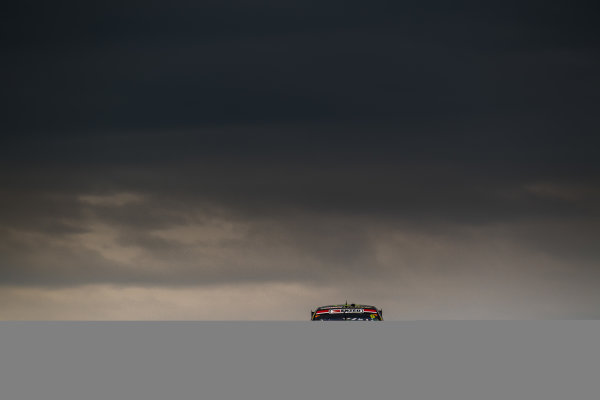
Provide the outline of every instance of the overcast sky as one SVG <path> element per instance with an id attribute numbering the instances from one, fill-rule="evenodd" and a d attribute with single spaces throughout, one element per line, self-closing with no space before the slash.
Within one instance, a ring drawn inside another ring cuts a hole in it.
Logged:
<path id="1" fill-rule="evenodd" d="M 110 0 L 99 2 L 17 2 L 2 17 L 0 180 L 0 319 L 259 319 L 308 319 L 310 308 L 347 301 L 382 306 L 385 319 L 600 319 L 600 36 L 596 15 L 582 2 L 546 2 L 380 1 L 156 1 Z"/>

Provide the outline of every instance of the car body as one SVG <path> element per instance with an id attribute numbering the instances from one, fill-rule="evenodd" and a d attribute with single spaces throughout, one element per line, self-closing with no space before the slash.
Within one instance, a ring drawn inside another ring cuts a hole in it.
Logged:
<path id="1" fill-rule="evenodd" d="M 311 312 L 311 321 L 383 321 L 382 310 L 370 305 L 358 304 L 350 304 L 346 303 L 341 305 L 330 305 L 319 307 L 315 310 Z"/>

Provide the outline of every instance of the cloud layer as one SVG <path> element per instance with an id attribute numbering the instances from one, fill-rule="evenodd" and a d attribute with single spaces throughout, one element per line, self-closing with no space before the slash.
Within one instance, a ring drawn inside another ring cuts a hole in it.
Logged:
<path id="1" fill-rule="evenodd" d="M 358 2 L 202 2 L 180 1 L 150 6 L 127 1 L 116 4 L 13 5 L 3 31 L 6 61 L 0 68 L 5 84 L 0 99 L 4 112 L 0 144 L 0 319 L 305 319 L 310 307 L 347 300 L 382 305 L 391 319 L 466 318 L 599 318 L 600 165 L 597 155 L 600 56 L 593 12 L 566 4 L 557 9 L 532 2 L 490 5 L 435 1 L 372 5 Z"/>

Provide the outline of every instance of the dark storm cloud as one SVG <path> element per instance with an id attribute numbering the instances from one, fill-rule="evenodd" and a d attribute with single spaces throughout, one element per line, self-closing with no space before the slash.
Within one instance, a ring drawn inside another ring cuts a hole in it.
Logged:
<path id="1" fill-rule="evenodd" d="M 4 121 L 6 131 L 83 132 L 100 128 L 107 130 L 119 129 L 187 127 L 210 123 L 300 121 L 345 121 L 401 118 L 400 129 L 407 121 L 469 119 L 481 114 L 518 123 L 532 116 L 561 121 L 556 111 L 583 114 L 590 109 L 590 97 L 596 99 L 598 56 L 594 49 L 596 38 L 584 9 L 542 7 L 534 3 L 489 6 L 441 2 L 368 5 L 357 2 L 308 3 L 300 2 L 251 4 L 246 2 L 193 4 L 187 1 L 153 7 L 132 2 L 121 4 L 78 4 L 19 6 L 6 23 L 7 62 L 3 70 L 9 84 L 3 95 L 9 118 Z"/>
<path id="2" fill-rule="evenodd" d="M 597 118 L 599 56 L 594 46 L 596 38 L 583 8 L 549 8 L 533 4 L 482 6 L 442 2 L 368 6 L 357 3 L 315 4 L 300 2 L 282 4 L 236 2 L 229 5 L 181 2 L 154 8 L 127 2 L 118 6 L 104 5 L 18 6 L 6 26 L 6 50 L 3 130 L 7 133 L 0 151 L 7 168 L 20 168 L 10 162 L 34 165 L 92 166 L 117 164 L 155 166 L 187 162 L 193 167 L 170 169 L 179 176 L 191 176 L 198 167 L 219 191 L 246 190 L 236 171 L 249 178 L 277 164 L 280 171 L 290 170 L 288 177 L 265 176 L 267 190 L 303 201 L 294 189 L 319 202 L 319 168 L 299 172 L 296 163 L 335 165 L 337 170 L 325 184 L 345 197 L 344 204 L 364 201 L 358 193 L 396 203 L 394 176 L 415 196 L 420 192 L 405 180 L 425 181 L 423 196 L 448 193 L 442 186 L 477 186 L 476 191 L 491 192 L 480 186 L 514 185 L 537 180 L 574 179 L 593 180 L 597 175 Z M 372 163 L 383 165 L 355 173 L 345 167 Z M 452 177 L 435 171 L 452 167 L 457 173 Z M 317 182 L 306 188 L 301 184 L 315 174 Z M 344 181 L 357 180 L 353 192 Z M 471 191 L 461 187 L 465 198 Z"/>
<path id="3" fill-rule="evenodd" d="M 297 213 L 283 218 L 268 216 L 242 216 L 220 206 L 199 203 L 198 199 L 174 199 L 167 196 L 114 195 L 104 196 L 88 195 L 73 199 L 54 201 L 46 196 L 36 202 L 30 200 L 25 207 L 32 207 L 32 216 L 13 206 L 20 218 L 12 222 L 3 215 L 0 233 L 2 254 L 0 258 L 2 285 L 17 285 L 65 286 L 100 283 L 126 284 L 205 285 L 236 282 L 311 281 L 324 278 L 336 271 L 356 275 L 373 263 L 367 232 L 354 223 L 326 217 L 317 226 L 313 217 L 306 218 Z M 48 213 L 59 208 L 56 203 L 73 211 L 64 215 Z M 55 206 L 37 213 L 34 207 L 44 207 L 50 200 Z"/>
<path id="4" fill-rule="evenodd" d="M 334 157 L 331 161 L 315 158 L 260 159 L 234 156 L 183 162 L 149 162 L 111 165 L 79 162 L 59 168 L 8 171 L 0 176 L 9 194 L 3 198 L 3 215 L 6 222 L 39 225 L 49 216 L 77 218 L 82 216 L 78 208 L 70 205 L 78 194 L 94 193 L 105 194 L 133 191 L 162 199 L 165 209 L 189 208 L 195 203 L 219 204 L 239 212 L 246 217 L 255 214 L 284 215 L 297 209 L 321 213 L 367 215 L 379 218 L 394 218 L 409 222 L 434 223 L 438 221 L 453 221 L 461 223 L 486 223 L 550 217 L 580 218 L 597 216 L 596 195 L 589 188 L 594 188 L 592 172 L 577 177 L 578 181 L 571 178 L 577 171 L 566 166 L 553 171 L 543 171 L 544 163 L 511 162 L 507 165 L 492 161 L 487 164 L 457 160 L 419 160 L 409 156 L 404 159 L 377 159 L 382 155 L 349 154 L 346 158 Z M 177 213 L 158 214 L 159 219 L 154 218 L 155 210 L 141 207 L 117 210 L 103 216 L 113 222 L 123 219 L 135 221 L 141 228 L 158 221 L 180 223 Z"/>
<path id="5" fill-rule="evenodd" d="M 553 299 L 564 308 L 538 312 L 546 316 L 597 316 L 599 211 L 599 142 L 600 44 L 594 14 L 581 5 L 530 2 L 488 4 L 460 2 L 249 2 L 193 2 L 19 2 L 10 6 L 1 27 L 3 48 L 0 137 L 0 287 L 58 287 L 97 284 L 166 286 L 280 283 L 327 287 L 341 282 L 356 293 L 394 297 L 400 288 L 428 305 L 420 290 L 461 303 L 511 300 L 499 309 L 527 299 Z"/>
<path id="6" fill-rule="evenodd" d="M 176 2 L 170 6 L 128 3 L 16 5 L 5 28 L 7 50 L 4 130 L 8 133 L 1 151 L 7 187 L 29 186 L 76 192 L 134 190 L 197 197 L 251 212 L 297 206 L 325 212 L 352 212 L 418 218 L 482 221 L 549 215 L 583 215 L 590 210 L 575 207 L 563 198 L 541 197 L 523 190 L 526 185 L 542 182 L 561 183 L 575 180 L 587 186 L 598 177 L 596 117 L 599 60 L 592 24 L 584 9 L 564 6 L 552 8 L 535 3 L 485 5 L 440 2 L 367 5 L 356 2 L 317 4 L 308 2 L 208 3 Z"/>
<path id="7" fill-rule="evenodd" d="M 598 222 L 598 191 L 589 191 L 588 186 L 544 185 L 520 186 L 513 181 L 503 183 L 459 171 L 426 170 L 420 165 L 415 177 L 415 168 L 392 169 L 388 166 L 347 166 L 342 169 L 284 165 L 242 166 L 206 164 L 198 166 L 101 169 L 78 176 L 65 170 L 37 172 L 36 178 L 46 182 L 53 191 L 19 191 L 18 185 L 10 189 L 13 195 L 3 197 L 0 216 L 4 248 L 2 260 L 4 283 L 65 285 L 110 282 L 117 283 L 208 284 L 221 282 L 266 281 L 329 281 L 337 272 L 358 278 L 363 274 L 374 277 L 396 274 L 424 263 L 435 270 L 450 270 L 457 274 L 480 263 L 484 269 L 505 258 L 518 265 L 522 263 L 519 253 L 544 254 L 555 263 L 566 263 L 574 271 L 597 270 L 598 252 L 595 239 L 600 233 Z M 396 267 L 384 266 L 377 254 L 377 246 L 394 246 L 391 238 L 399 234 L 417 242 L 416 250 L 409 246 L 412 262 L 402 266 L 403 253 L 399 252 Z M 470 247 L 471 256 L 460 255 L 455 259 L 436 256 L 430 261 L 419 260 L 419 251 L 428 252 L 426 243 L 454 242 L 458 248 Z M 509 254 L 482 255 L 485 240 L 508 242 Z M 19 176 L 21 185 L 38 187 L 25 176 Z M 420 237 L 428 238 L 422 245 Z"/>

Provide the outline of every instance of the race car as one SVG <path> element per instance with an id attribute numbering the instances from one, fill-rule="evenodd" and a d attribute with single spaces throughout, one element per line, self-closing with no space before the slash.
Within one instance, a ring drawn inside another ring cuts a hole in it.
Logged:
<path id="1" fill-rule="evenodd" d="M 370 305 L 354 304 L 355 303 L 349 304 L 347 303 L 342 305 L 331 305 L 319 307 L 314 311 L 311 311 L 311 320 L 314 321 L 383 321 L 382 310 Z"/>

